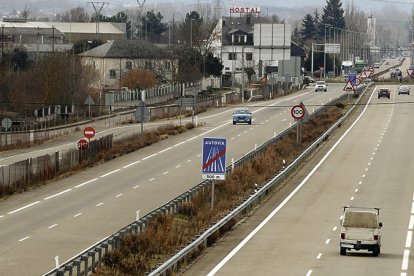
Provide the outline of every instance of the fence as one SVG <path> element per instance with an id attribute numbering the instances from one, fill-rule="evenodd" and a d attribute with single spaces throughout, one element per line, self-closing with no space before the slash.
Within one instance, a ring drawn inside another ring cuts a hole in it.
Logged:
<path id="1" fill-rule="evenodd" d="M 114 234 L 103 239 L 69 260 L 44 275 L 65 275 L 66 271 L 70 276 L 75 272 L 76 275 L 87 275 L 90 271 L 94 272 L 96 267 L 102 262 L 103 255 L 120 247 L 121 239 L 126 235 L 132 233 L 138 233 L 143 231 L 151 220 L 159 213 L 167 214 L 176 212 L 179 206 L 186 202 L 189 202 L 194 195 L 206 188 L 210 188 L 212 182 L 208 181 L 204 181 L 155 210 L 136 221 L 119 230 Z M 207 238 L 218 230 L 230 220 L 246 212 L 246 209 L 251 208 L 259 202 L 261 198 L 265 196 L 269 190 L 281 180 L 314 150 L 318 147 L 320 143 L 346 119 L 354 108 L 355 106 L 348 111 L 346 115 L 342 118 L 318 139 L 285 169 L 281 172 L 265 185 L 256 193 L 245 200 L 241 204 L 231 211 L 222 219 L 205 232 L 193 240 L 193 242 L 186 246 L 175 255 L 163 264 L 159 264 L 149 275 L 165 275 L 169 271 L 174 270 L 179 262 L 198 248 L 199 244 L 206 244 Z M 234 167 L 240 166 L 245 162 L 254 158 L 260 153 L 266 150 L 271 145 L 296 128 L 296 124 L 274 137 L 236 161 L 234 163 Z M 321 107 L 310 115 L 313 116 L 323 111 L 327 107 Z M 230 166 L 226 168 L 227 173 L 231 173 L 232 167 Z M 365 92 L 364 88 L 360 87 L 359 92 Z M 332 106 L 337 99 L 327 104 Z M 346 95 L 343 95 L 340 100 L 345 99 Z"/>
<path id="2" fill-rule="evenodd" d="M 50 179 L 67 172 L 84 163 L 91 163 L 95 161 L 99 153 L 106 151 L 112 148 L 113 134 L 91 141 L 87 150 L 83 151 L 79 151 L 78 149 L 71 149 L 29 159 L 17 162 L 10 165 L 0 166 L 0 195 L 8 194 L 14 192 L 23 190 L 33 184 Z"/>

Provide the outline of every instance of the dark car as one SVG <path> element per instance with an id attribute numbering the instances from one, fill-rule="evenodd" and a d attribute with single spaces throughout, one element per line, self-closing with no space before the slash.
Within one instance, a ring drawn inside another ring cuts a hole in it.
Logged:
<path id="1" fill-rule="evenodd" d="M 390 99 L 390 90 L 387 88 L 380 88 L 378 92 L 378 99 L 382 97 L 388 97 L 386 98 Z"/>
<path id="2" fill-rule="evenodd" d="M 251 124 L 252 120 L 252 113 L 250 112 L 246 109 L 238 109 L 240 110 L 236 110 L 233 114 L 233 123 L 234 125 L 238 123 L 246 123 Z"/>
<path id="3" fill-rule="evenodd" d="M 398 91 L 398 95 L 403 94 L 411 95 L 410 94 L 410 88 L 407 86 L 403 85 L 399 87 Z"/>

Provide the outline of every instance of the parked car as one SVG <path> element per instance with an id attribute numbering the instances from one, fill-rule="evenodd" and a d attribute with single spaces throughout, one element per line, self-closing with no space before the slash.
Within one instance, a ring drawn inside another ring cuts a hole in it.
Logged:
<path id="1" fill-rule="evenodd" d="M 410 94 L 410 89 L 409 87 L 405 85 L 401 85 L 398 89 L 398 95 L 403 94 L 411 95 Z"/>
<path id="2" fill-rule="evenodd" d="M 327 85 L 325 81 L 317 81 L 315 85 L 315 92 L 322 91 L 327 92 Z"/>
<path id="3" fill-rule="evenodd" d="M 233 114 L 233 125 L 234 125 L 238 123 L 244 123 L 251 124 L 252 120 L 252 113 L 248 111 L 250 110 L 244 109 L 237 109 Z"/>
<path id="4" fill-rule="evenodd" d="M 315 82 L 313 78 L 309 76 L 304 76 L 304 78 L 303 83 L 307 85 L 311 83 L 314 83 Z"/>
<path id="5" fill-rule="evenodd" d="M 341 224 L 340 243 L 340 255 L 346 255 L 346 250 L 366 250 L 371 251 L 373 256 L 378 256 L 381 251 L 381 229 L 383 225 L 379 220 L 379 208 L 344 207 L 343 219 Z"/>
<path id="6" fill-rule="evenodd" d="M 390 99 L 390 90 L 387 88 L 380 88 L 378 92 L 378 99 L 382 97 L 388 97 L 386 98 Z"/>

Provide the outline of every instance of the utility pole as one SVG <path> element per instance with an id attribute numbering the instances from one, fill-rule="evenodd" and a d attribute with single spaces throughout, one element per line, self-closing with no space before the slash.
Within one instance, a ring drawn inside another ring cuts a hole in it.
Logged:
<path id="1" fill-rule="evenodd" d="M 95 11 L 96 29 L 96 38 L 99 39 L 99 25 L 101 12 L 105 4 L 110 4 L 107 2 L 88 2 L 90 5 L 91 3 Z"/>
<path id="2" fill-rule="evenodd" d="M 2 28 L 1 35 L 1 62 L 0 66 L 1 65 L 3 64 L 4 54 L 4 24 L 2 24 L 1 27 Z"/>
<path id="3" fill-rule="evenodd" d="M 144 6 L 146 2 L 146 0 L 137 0 L 137 2 L 139 9 L 139 14 L 138 18 L 139 17 L 138 21 L 139 27 L 139 39 L 141 39 L 142 33 L 141 19 L 143 11 Z M 146 30 L 146 26 L 144 26 L 145 28 L 145 32 Z"/>

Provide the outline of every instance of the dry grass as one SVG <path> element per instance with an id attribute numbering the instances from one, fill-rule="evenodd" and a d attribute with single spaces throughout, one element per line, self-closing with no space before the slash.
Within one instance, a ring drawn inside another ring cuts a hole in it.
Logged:
<path id="1" fill-rule="evenodd" d="M 226 180 L 215 183 L 215 205 L 213 210 L 210 205 L 211 197 L 211 189 L 206 189 L 193 196 L 191 201 L 180 205 L 176 214 L 172 215 L 159 214 L 142 233 L 126 235 L 123 239 L 120 249 L 104 255 L 104 265 L 97 270 L 96 275 L 144 275 L 156 264 L 165 260 L 175 252 L 190 242 L 197 234 L 201 233 L 231 210 L 234 206 L 251 194 L 255 188 L 254 183 L 262 185 L 277 174 L 283 167 L 283 159 L 289 164 L 308 146 L 342 116 L 342 109 L 332 106 L 330 109 L 316 117 L 311 119 L 303 125 L 303 137 L 301 145 L 297 145 L 295 131 L 288 135 L 269 147 L 266 151 L 235 169 L 233 173 L 226 176 Z M 225 233 L 231 230 L 237 221 L 233 220 L 209 237 L 207 243 L 208 247 L 215 242 Z M 200 247 L 198 251 L 187 257 L 187 262 L 193 260 L 204 248 Z"/>

